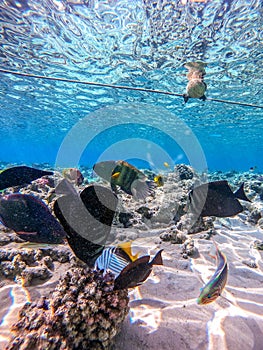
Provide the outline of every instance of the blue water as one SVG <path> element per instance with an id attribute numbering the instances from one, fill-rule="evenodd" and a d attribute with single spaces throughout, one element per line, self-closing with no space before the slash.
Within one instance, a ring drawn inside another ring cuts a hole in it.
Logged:
<path id="1" fill-rule="evenodd" d="M 261 1 L 189 1 L 111 0 L 106 1 L 5 0 L 0 3 L 0 18 L 1 24 L 0 69 L 72 79 L 184 93 L 187 82 L 184 62 L 201 60 L 207 63 L 205 80 L 208 86 L 207 97 L 261 105 L 263 100 L 262 77 L 263 6 Z M 63 152 L 63 166 L 70 166 L 74 163 L 90 166 L 105 155 L 117 159 L 132 159 L 135 165 L 159 168 L 167 160 L 169 164 L 186 163 L 200 168 L 247 171 L 251 166 L 256 166 L 259 171 L 263 169 L 263 109 L 239 106 L 210 101 L 191 100 L 185 105 L 182 97 L 174 97 L 166 95 L 35 79 L 0 73 L 0 106 L 1 136 L 0 161 L 10 163 L 48 163 L 53 166 L 61 165 L 60 149 L 69 134 L 81 121 L 85 121 Z M 191 135 L 189 143 L 183 126 L 177 127 L 177 120 L 183 123 Z M 130 118 L 129 108 L 137 109 L 137 119 Z M 196 139 L 203 153 L 196 149 Z M 89 130 L 89 137 L 83 132 L 83 128 Z"/>

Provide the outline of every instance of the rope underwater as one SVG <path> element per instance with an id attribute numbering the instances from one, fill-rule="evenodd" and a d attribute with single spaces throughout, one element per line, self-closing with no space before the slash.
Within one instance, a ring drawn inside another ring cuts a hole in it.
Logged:
<path id="1" fill-rule="evenodd" d="M 32 78 L 49 80 L 63 82 L 79 84 L 101 87 L 120 89 L 138 91 L 150 93 L 154 93 L 167 95 L 179 97 L 183 97 L 183 94 L 166 91 L 150 89 L 136 87 L 117 85 L 111 84 L 101 83 L 86 81 L 82 81 L 74 79 L 60 78 L 47 76 L 43 76 L 35 74 L 24 73 L 20 72 L 12 71 L 4 69 L 0 69 L 0 73 L 9 74 L 25 77 Z M 216 102 L 243 106 L 263 109 L 263 106 L 259 105 L 227 100 L 218 99 L 214 98 L 206 98 L 206 100 Z"/>

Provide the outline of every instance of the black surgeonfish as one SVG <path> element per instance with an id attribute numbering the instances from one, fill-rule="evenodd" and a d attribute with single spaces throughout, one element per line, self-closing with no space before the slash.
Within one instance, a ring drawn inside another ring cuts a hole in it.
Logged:
<path id="1" fill-rule="evenodd" d="M 62 184 L 57 187 L 60 194 L 65 190 L 65 195 L 57 199 L 54 204 L 54 213 L 59 220 L 67 234 L 66 238 L 70 246 L 78 258 L 86 263 L 93 268 L 96 260 L 101 254 L 104 248 L 108 236 L 110 232 L 113 219 L 118 201 L 116 196 L 111 190 L 99 185 L 92 185 L 85 188 L 79 195 L 71 184 L 67 180 L 63 180 Z"/>
<path id="2" fill-rule="evenodd" d="M 64 243 L 65 232 L 60 224 L 53 216 L 44 202 L 31 195 L 17 193 L 4 196 L 0 198 L 0 221 L 7 227 L 15 231 L 19 237 L 26 241 L 40 243 Z"/>
<path id="3" fill-rule="evenodd" d="M 118 185 L 125 192 L 128 194 L 133 195 L 136 200 L 145 199 L 153 190 L 156 186 L 154 182 L 147 179 L 144 173 L 140 171 L 135 167 L 125 161 L 119 160 L 121 161 L 106 161 L 100 162 L 94 165 L 93 169 L 95 173 L 110 183 L 112 189 L 115 193 Z"/>
<path id="4" fill-rule="evenodd" d="M 53 171 L 47 171 L 34 168 L 26 166 L 18 166 L 14 167 L 8 168 L 0 172 L 0 190 L 2 190 L 9 187 L 15 186 L 19 186 L 31 183 L 32 181 L 47 175 L 53 175 Z"/>
<path id="5" fill-rule="evenodd" d="M 162 257 L 161 254 L 163 250 L 159 250 L 153 259 L 149 262 L 151 256 L 143 256 L 134 261 L 130 263 L 123 269 L 119 275 L 115 280 L 114 285 L 115 290 L 128 288 L 132 288 L 138 286 L 144 282 L 149 276 L 151 272 L 154 265 L 163 265 Z"/>
<path id="6" fill-rule="evenodd" d="M 189 194 L 190 207 L 190 211 L 203 217 L 207 216 L 226 217 L 233 216 L 243 211 L 243 208 L 238 199 L 251 202 L 246 196 L 244 189 L 244 182 L 240 187 L 234 194 L 226 180 L 221 180 L 223 181 L 218 181 L 206 183 L 194 188 Z"/>

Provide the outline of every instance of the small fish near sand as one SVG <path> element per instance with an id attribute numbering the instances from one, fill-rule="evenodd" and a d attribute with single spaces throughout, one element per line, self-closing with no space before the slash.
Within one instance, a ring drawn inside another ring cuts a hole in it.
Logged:
<path id="1" fill-rule="evenodd" d="M 68 180 L 64 179 L 56 188 L 56 192 L 63 195 L 54 202 L 54 212 L 66 232 L 66 238 L 71 248 L 77 257 L 91 267 L 94 267 L 95 261 L 103 252 L 106 241 L 111 230 L 111 226 L 115 213 L 118 201 L 117 197 L 111 190 L 99 185 L 91 185 L 86 187 L 79 195 L 76 191 L 73 186 Z"/>
<path id="2" fill-rule="evenodd" d="M 205 82 L 204 81 L 204 77 L 206 73 L 205 70 L 206 64 L 200 61 L 201 62 L 189 62 L 185 64 L 185 68 L 187 68 L 188 69 L 187 78 L 189 81 L 186 88 L 186 92 L 183 96 L 185 103 L 190 99 L 188 98 L 196 98 L 200 99 L 204 101 L 206 100 L 205 91 L 207 90 L 207 86 Z"/>
<path id="3" fill-rule="evenodd" d="M 205 305 L 210 303 L 216 300 L 221 294 L 225 286 L 227 281 L 228 271 L 227 259 L 225 255 L 221 252 L 215 242 L 216 250 L 217 268 L 215 272 L 211 278 L 205 285 L 205 286 L 201 288 L 201 292 L 196 302 L 200 305 Z"/>
<path id="4" fill-rule="evenodd" d="M 64 243 L 65 232 L 59 222 L 54 218 L 49 209 L 45 204 L 45 203 L 32 195 L 31 195 L 17 193 L 4 196 L 0 198 L 0 220 L 3 224 L 5 226 L 15 231 L 20 238 L 26 241 L 38 243 L 49 243 L 53 244 Z"/>
<path id="5" fill-rule="evenodd" d="M 202 217 L 209 216 L 224 217 L 228 217 L 236 215 L 244 210 L 238 199 L 250 202 L 246 195 L 244 191 L 244 183 L 242 183 L 240 187 L 234 194 L 226 180 L 216 181 L 207 183 L 196 187 L 190 191 L 189 196 L 189 205 L 190 211 L 199 215 Z"/>
<path id="6" fill-rule="evenodd" d="M 152 271 L 153 265 L 163 265 L 163 262 L 161 254 L 163 250 L 157 252 L 154 258 L 150 262 L 150 255 L 143 256 L 134 261 L 130 263 L 123 269 L 119 275 L 115 280 L 114 287 L 115 290 L 129 288 L 133 288 L 140 285 L 148 278 Z"/>
<path id="7" fill-rule="evenodd" d="M 94 165 L 93 169 L 95 173 L 107 181 L 110 182 L 112 190 L 115 192 L 117 191 L 117 185 L 126 193 L 133 196 L 136 200 L 144 199 L 151 194 L 155 187 L 155 182 L 148 180 L 144 173 L 140 171 L 135 167 L 125 161 L 119 160 L 121 161 L 106 161 L 100 162 Z"/>
<path id="8" fill-rule="evenodd" d="M 84 179 L 84 178 L 81 172 L 76 168 L 65 168 L 64 170 L 63 168 L 62 174 L 65 178 L 77 185 L 81 185 L 83 183 Z"/>
<path id="9" fill-rule="evenodd" d="M 2 190 L 9 187 L 26 185 L 39 178 L 49 175 L 53 175 L 53 171 L 47 171 L 30 167 L 26 166 L 18 166 L 14 167 L 8 168 L 0 172 L 0 190 Z"/>

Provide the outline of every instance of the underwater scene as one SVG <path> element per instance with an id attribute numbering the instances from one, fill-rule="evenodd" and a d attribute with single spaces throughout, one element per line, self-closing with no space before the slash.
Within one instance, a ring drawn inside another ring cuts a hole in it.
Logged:
<path id="1" fill-rule="evenodd" d="M 0 119 L 1 123 L 0 174 L 0 350 L 222 350 L 263 350 L 263 57 L 263 2 L 256 0 L 0 0 Z"/>

